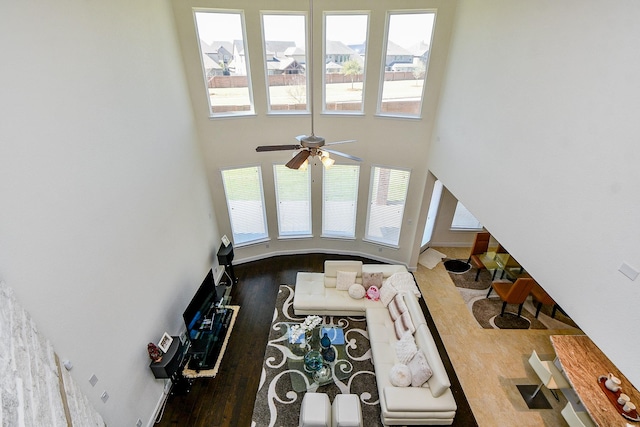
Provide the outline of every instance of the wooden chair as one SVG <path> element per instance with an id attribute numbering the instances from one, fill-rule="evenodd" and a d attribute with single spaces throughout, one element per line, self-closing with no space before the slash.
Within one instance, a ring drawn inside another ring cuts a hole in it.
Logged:
<path id="1" fill-rule="evenodd" d="M 486 232 L 481 232 L 476 234 L 475 240 L 471 250 L 469 258 L 467 262 L 477 269 L 475 280 L 477 282 L 479 275 L 482 270 L 487 268 L 480 257 L 483 254 L 487 252 L 489 244 L 490 238 L 490 233 Z"/>
<path id="2" fill-rule="evenodd" d="M 519 304 L 518 317 L 520 317 L 522 308 L 525 301 L 532 289 L 535 282 L 532 278 L 518 278 L 515 282 L 503 281 L 494 281 L 487 295 L 487 299 L 492 291 L 494 289 L 503 302 L 502 308 L 500 316 L 503 316 L 507 304 Z"/>
<path id="3" fill-rule="evenodd" d="M 537 388 L 531 397 L 535 397 L 539 391 L 543 386 L 547 387 L 551 392 L 558 402 L 560 400 L 554 390 L 571 388 L 571 386 L 565 378 L 561 371 L 550 361 L 546 360 L 544 361 L 540 359 L 535 350 L 534 350 L 529 359 L 530 364 L 542 382 Z"/>
<path id="4" fill-rule="evenodd" d="M 554 318 L 558 307 L 556 303 L 544 290 L 538 283 L 534 283 L 531 293 L 533 297 L 537 302 L 537 307 L 535 317 L 537 318 L 541 309 L 542 305 L 549 305 L 553 306 L 552 311 L 551 317 Z"/>

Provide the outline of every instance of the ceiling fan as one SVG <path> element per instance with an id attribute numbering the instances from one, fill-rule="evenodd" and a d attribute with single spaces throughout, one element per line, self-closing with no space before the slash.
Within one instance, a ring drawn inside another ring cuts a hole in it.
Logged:
<path id="1" fill-rule="evenodd" d="M 318 156 L 325 167 L 330 167 L 335 162 L 328 154 L 332 154 L 358 161 L 362 161 L 362 159 L 352 155 L 329 149 L 323 147 L 327 145 L 333 145 L 354 142 L 356 140 L 346 140 L 326 143 L 324 137 L 315 135 L 314 128 L 313 63 L 312 59 L 313 55 L 313 0 L 310 0 L 309 25 L 309 32 L 310 36 L 308 62 L 308 83 L 311 88 L 309 97 L 311 118 L 311 131 L 310 135 L 298 135 L 296 138 L 300 144 L 265 145 L 256 147 L 256 152 L 294 150 L 300 150 L 285 166 L 291 169 L 306 169 L 309 157 Z"/>

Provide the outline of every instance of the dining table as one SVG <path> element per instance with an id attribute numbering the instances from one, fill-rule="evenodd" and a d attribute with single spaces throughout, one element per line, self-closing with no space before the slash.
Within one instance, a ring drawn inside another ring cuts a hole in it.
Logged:
<path id="1" fill-rule="evenodd" d="M 592 419 L 600 427 L 640 427 L 640 422 L 631 420 L 622 415 L 620 407 L 608 397 L 608 393 L 599 382 L 599 378 L 611 373 L 621 381 L 621 392 L 629 396 L 631 402 L 640 408 L 640 393 L 588 336 L 584 335 L 551 335 L 550 339 L 563 371 L 576 394 Z"/>

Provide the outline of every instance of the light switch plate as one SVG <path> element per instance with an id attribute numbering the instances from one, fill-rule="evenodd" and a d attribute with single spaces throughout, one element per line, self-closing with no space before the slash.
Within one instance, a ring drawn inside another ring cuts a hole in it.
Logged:
<path id="1" fill-rule="evenodd" d="M 639 272 L 637 271 L 632 267 L 627 264 L 627 263 L 623 262 L 619 269 L 620 272 L 626 276 L 632 281 L 636 279 L 639 274 Z"/>

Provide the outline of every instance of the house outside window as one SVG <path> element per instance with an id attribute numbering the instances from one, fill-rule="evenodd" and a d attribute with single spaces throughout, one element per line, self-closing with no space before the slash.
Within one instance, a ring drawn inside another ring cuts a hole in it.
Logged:
<path id="1" fill-rule="evenodd" d="M 405 117 L 420 117 L 426 83 L 429 57 L 436 14 L 431 11 L 411 11 L 409 12 L 389 12 L 387 18 L 387 30 L 385 48 L 386 53 L 383 57 L 380 97 L 378 103 L 378 115 Z"/>
<path id="2" fill-rule="evenodd" d="M 266 78 L 268 106 L 269 113 L 307 113 L 309 109 L 307 104 L 306 37 L 305 14 L 262 14 L 263 33 L 264 59 Z"/>
<path id="3" fill-rule="evenodd" d="M 194 12 L 205 86 L 211 117 L 245 115 L 254 114 L 249 67 L 249 59 L 247 53 L 243 11 L 211 10 L 195 10 Z"/>

